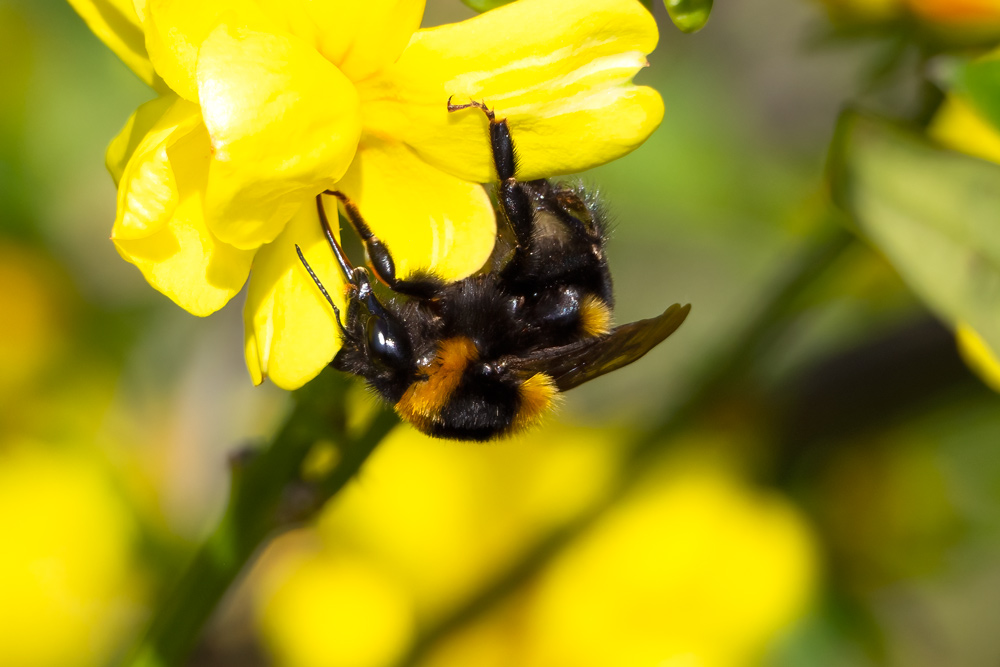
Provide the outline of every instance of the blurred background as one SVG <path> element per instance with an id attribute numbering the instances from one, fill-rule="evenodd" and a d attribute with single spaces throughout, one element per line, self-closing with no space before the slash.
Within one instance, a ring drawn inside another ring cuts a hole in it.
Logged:
<path id="1" fill-rule="evenodd" d="M 989 355 L 968 344 L 964 352 L 985 379 L 967 369 L 952 333 L 958 319 L 932 293 L 949 267 L 908 261 L 870 223 L 865 186 L 852 179 L 832 206 L 826 164 L 840 113 L 849 104 L 898 118 L 952 148 L 1000 160 L 1000 141 L 987 123 L 949 96 L 946 119 L 939 114 L 957 58 L 973 58 L 1000 41 L 1000 5 L 988 0 L 721 0 L 703 32 L 682 35 L 657 4 L 662 41 L 637 81 L 660 89 L 667 108 L 663 126 L 634 154 L 579 177 L 602 192 L 616 223 L 609 250 L 621 322 L 652 316 L 674 301 L 693 303 L 692 315 L 678 333 L 642 361 L 574 391 L 544 427 L 513 441 L 481 446 L 432 440 L 399 427 L 314 525 L 285 534 L 269 546 L 216 613 L 191 664 L 357 667 L 635 667 L 1000 665 L 1000 399 L 990 387 Z M 230 451 L 269 439 L 290 407 L 289 395 L 268 384 L 254 389 L 243 364 L 241 298 L 206 320 L 189 315 L 152 289 L 108 241 L 117 196 L 103 161 L 105 147 L 148 91 L 61 0 L 0 0 L 0 666 L 103 666 L 119 660 L 225 507 Z M 425 26 L 474 15 L 456 0 L 429 0 Z M 918 184 L 940 179 L 931 162 L 900 158 Z"/>

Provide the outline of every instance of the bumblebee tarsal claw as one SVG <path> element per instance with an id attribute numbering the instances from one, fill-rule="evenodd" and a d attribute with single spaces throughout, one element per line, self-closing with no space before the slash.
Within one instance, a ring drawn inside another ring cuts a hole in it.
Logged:
<path id="1" fill-rule="evenodd" d="M 473 100 L 466 104 L 458 105 L 451 104 L 454 96 L 448 98 L 447 109 L 450 114 L 460 110 L 471 108 L 478 108 L 482 110 L 491 122 L 491 123 L 495 121 L 494 111 L 487 106 L 485 102 L 481 102 Z"/>

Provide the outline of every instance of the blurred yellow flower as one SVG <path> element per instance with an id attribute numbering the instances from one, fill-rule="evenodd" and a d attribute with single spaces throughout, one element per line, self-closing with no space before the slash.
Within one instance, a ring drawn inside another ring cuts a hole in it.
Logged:
<path id="1" fill-rule="evenodd" d="M 753 490 L 713 465 L 683 465 L 668 476 L 657 479 L 610 512 L 544 574 L 531 605 L 526 657 L 519 665 L 583 667 L 667 665 L 717 667 L 753 664 L 773 638 L 804 612 L 815 586 L 816 570 L 813 537 L 795 507 L 775 494 Z"/>
<path id="2" fill-rule="evenodd" d="M 781 496 L 751 488 L 726 463 L 700 456 L 648 470 L 638 488 L 613 508 L 535 578 L 523 581 L 517 593 L 482 620 L 447 637 L 420 664 L 424 667 L 587 667 L 669 665 L 731 667 L 753 663 L 779 634 L 804 612 L 816 586 L 817 568 L 814 539 L 802 516 Z M 500 447 L 470 448 L 426 438 L 407 428 L 398 429 L 376 453 L 356 485 L 326 513 L 314 535 L 302 535 L 272 551 L 259 600 L 259 625 L 277 665 L 382 666 L 397 664 L 391 655 L 372 649 L 350 661 L 318 639 L 334 644 L 340 617 L 367 612 L 371 631 L 396 648 L 405 616 L 414 627 L 431 626 L 522 555 L 527 547 L 601 502 L 616 480 L 619 433 L 554 425 Z M 348 598 L 362 594 L 353 583 L 340 596 L 309 580 L 326 581 L 339 566 L 352 570 L 363 565 L 362 585 L 383 591 L 373 596 L 386 615 L 366 602 L 364 612 Z"/>
<path id="3" fill-rule="evenodd" d="M 966 364 L 994 391 L 1000 392 L 1000 359 L 997 354 L 975 330 L 966 324 L 960 323 L 956 330 L 956 337 L 960 353 Z"/>
<path id="4" fill-rule="evenodd" d="M 294 557 L 262 584 L 264 588 L 273 588 L 260 612 L 263 636 L 273 654 L 281 657 L 281 664 L 290 667 L 376 667 L 393 664 L 408 646 L 414 629 L 413 613 L 407 593 L 370 562 L 355 557 L 322 553 Z"/>
<path id="5" fill-rule="evenodd" d="M 375 666 L 396 664 L 393 658 L 409 646 L 411 628 L 433 623 L 520 555 L 529 544 L 577 517 L 603 495 L 616 475 L 615 431 L 551 426 L 505 442 L 503 446 L 473 447 L 429 438 L 408 427 L 398 428 L 379 446 L 357 482 L 324 512 L 311 543 L 291 535 L 268 553 L 267 568 L 258 596 L 258 624 L 277 665 Z M 364 638 L 345 638 L 354 648 L 332 647 L 354 622 L 368 625 Z M 357 582 L 335 586 L 343 590 L 336 594 L 325 585 L 348 571 L 360 573 Z M 353 596 L 369 598 L 368 602 L 356 603 Z M 341 626 L 344 616 L 353 619 Z"/>
<path id="6" fill-rule="evenodd" d="M 100 469 L 88 458 L 63 450 L 54 451 L 35 443 L 21 445 L 7 442 L 0 445 L 0 514 L 5 532 L 0 560 L 0 664 L 22 667 L 82 667 L 107 663 L 135 605 L 135 576 L 131 561 L 132 519 Z"/>
<path id="7" fill-rule="evenodd" d="M 396 429 L 375 451 L 360 480 L 320 518 L 319 531 L 331 545 L 352 544 L 391 570 L 413 595 L 415 607 L 424 619 L 437 617 L 516 556 L 526 543 L 571 520 L 600 497 L 615 477 L 617 466 L 613 446 L 616 433 L 608 430 L 572 428 L 555 424 L 493 447 L 469 447 L 425 437 L 409 427 Z"/>
<path id="8" fill-rule="evenodd" d="M 757 663 L 768 646 L 805 611 L 816 587 L 816 551 L 813 537 L 803 518 L 789 502 L 774 494 L 753 490 L 717 463 L 706 460 L 675 463 L 672 469 L 653 470 L 645 485 L 616 506 L 518 594 L 484 618 L 443 641 L 420 667 L 457 667 L 472 664 L 482 667 L 631 667 L 739 667 Z"/>
<path id="9" fill-rule="evenodd" d="M 954 94 L 949 94 L 938 110 L 928 128 L 929 135 L 945 147 L 977 157 L 995 162 L 1000 163 L 1000 132 L 964 99 Z"/>
<path id="10" fill-rule="evenodd" d="M 296 388 L 316 375 L 340 348 L 334 316 L 294 254 L 297 242 L 335 299 L 343 302 L 342 282 L 320 232 L 313 197 L 334 186 L 355 201 L 375 232 L 395 254 L 399 274 L 430 268 L 446 279 L 462 278 L 481 268 L 495 243 L 495 216 L 482 184 L 494 179 L 483 114 L 447 114 L 447 98 L 484 100 L 510 121 L 520 157 L 519 176 L 533 178 L 582 170 L 621 156 L 641 144 L 662 119 L 662 100 L 654 90 L 630 84 L 659 38 L 654 20 L 637 0 L 522 0 L 457 24 L 418 31 L 424 0 L 223 0 L 69 0 L 92 29 L 146 82 L 166 93 L 138 109 L 108 149 L 107 163 L 119 187 L 118 212 L 111 237 L 124 258 L 137 265 L 151 284 L 193 314 L 206 315 L 223 306 L 241 288 L 253 266 L 245 314 L 247 363 L 255 383 L 268 376 L 281 387 Z"/>

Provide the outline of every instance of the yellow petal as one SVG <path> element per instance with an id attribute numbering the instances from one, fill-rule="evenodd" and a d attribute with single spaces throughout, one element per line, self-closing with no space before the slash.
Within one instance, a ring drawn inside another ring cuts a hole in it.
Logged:
<path id="1" fill-rule="evenodd" d="M 149 85 L 159 90 L 166 88 L 155 72 L 146 50 L 143 32 L 131 0 L 69 0 L 70 4 L 86 23 L 91 30 L 101 40 L 142 80 Z"/>
<path id="2" fill-rule="evenodd" d="M 179 201 L 175 173 L 167 150 L 177 141 L 199 127 L 204 131 L 197 106 L 175 96 L 150 102 L 140 108 L 108 149 L 116 163 L 110 167 L 116 169 L 124 155 L 131 153 L 119 180 L 117 213 L 112 232 L 113 239 L 139 239 L 153 234 L 167 223 Z M 130 152 L 129 147 L 137 137 L 138 145 Z M 150 126 L 140 137 L 141 124 Z"/>
<path id="3" fill-rule="evenodd" d="M 199 51 L 202 43 L 225 19 L 237 25 L 264 28 L 270 24 L 269 17 L 251 0 L 141 0 L 136 0 L 136 11 L 143 19 L 143 29 L 145 33 L 145 45 L 155 69 L 173 91 L 191 101 L 198 102 L 197 66 Z M 116 0 L 123 3 L 128 0 Z"/>
<path id="4" fill-rule="evenodd" d="M 980 158 L 1000 163 L 1000 132 L 969 104 L 959 97 L 949 95 L 936 114 L 928 129 L 930 136 L 949 148 Z"/>
<path id="5" fill-rule="evenodd" d="M 207 194 L 207 218 L 211 229 L 222 239 L 238 247 L 253 248 L 274 240 L 294 212 L 305 202 L 332 185 L 344 174 L 353 158 L 360 134 L 359 102 L 354 86 L 342 73 L 299 38 L 285 34 L 270 34 L 222 25 L 203 42 L 197 66 L 202 112 L 211 137 L 214 154 Z"/>
<path id="6" fill-rule="evenodd" d="M 1000 359 L 998 359 L 997 354 L 971 326 L 960 322 L 955 332 L 960 354 L 966 363 L 982 380 L 985 384 L 995 391 L 1000 392 Z"/>
<path id="7" fill-rule="evenodd" d="M 496 233 L 496 217 L 488 196 L 480 185 L 454 177 L 424 162 L 403 144 L 384 142 L 375 138 L 365 138 L 350 169 L 336 188 L 353 200 L 372 230 L 386 245 L 394 258 L 398 276 L 404 277 L 418 269 L 430 270 L 448 280 L 456 280 L 467 276 L 481 268 L 493 250 Z"/>
<path id="8" fill-rule="evenodd" d="M 172 176 L 160 185 L 174 204 L 155 232 L 140 238 L 115 236 L 114 240 L 120 255 L 138 267 L 152 286 L 195 315 L 205 316 L 221 308 L 241 289 L 246 280 L 253 257 L 253 251 L 237 249 L 219 241 L 205 226 L 203 213 L 205 181 L 211 156 L 208 135 L 203 125 L 199 125 L 162 147 L 156 153 L 164 156 L 163 165 L 158 171 Z M 194 106 L 181 100 L 180 104 Z"/>
<path id="9" fill-rule="evenodd" d="M 353 81 L 360 81 L 376 73 L 397 59 L 420 24 L 425 4 L 423 0 L 297 0 L 261 0 L 265 7 L 274 7 L 269 12 L 276 16 L 284 15 L 287 30 L 303 38 L 317 49 Z"/>
<path id="10" fill-rule="evenodd" d="M 419 25 L 424 7 L 424 0 L 374 0 L 363 2 L 348 0 L 217 0 L 208 3 L 198 0 L 136 0 L 136 12 L 142 17 L 146 35 L 146 47 L 157 70 L 174 90 L 188 99 L 197 101 L 196 67 L 201 43 L 222 22 L 243 28 L 275 33 L 287 32 L 298 36 L 341 69 L 352 80 L 363 80 L 396 60 Z"/>
<path id="11" fill-rule="evenodd" d="M 342 312 L 346 312 L 343 281 L 331 250 L 322 232 L 315 205 L 311 203 L 302 206 L 278 237 L 271 243 L 260 248 L 255 257 L 244 314 L 246 362 L 256 385 L 267 375 L 277 385 L 286 389 L 298 388 L 314 377 L 329 363 L 340 348 L 339 332 L 333 311 L 297 256 L 295 245 L 299 245 L 310 265 Z"/>
<path id="12" fill-rule="evenodd" d="M 172 93 L 168 93 L 142 105 L 132 114 L 119 134 L 111 141 L 106 152 L 106 165 L 117 187 L 120 182 L 126 166 L 138 146 L 160 120 L 167 111 L 177 100 L 177 96 Z"/>
<path id="13" fill-rule="evenodd" d="M 520 0 L 463 22 L 417 32 L 396 64 L 371 81 L 359 85 L 365 112 L 365 129 L 380 136 L 401 138 L 429 162 L 454 175 L 483 183 L 495 179 L 488 145 L 486 117 L 475 109 L 448 114 L 445 105 L 451 95 L 455 102 L 484 101 L 509 121 L 520 158 L 518 176 L 527 179 L 578 171 L 615 159 L 639 146 L 660 123 L 663 112 L 662 100 L 653 89 L 631 85 L 631 78 L 646 64 L 645 55 L 655 47 L 658 35 L 653 17 L 635 0 L 594 0 L 583 5 L 565 0 Z"/>

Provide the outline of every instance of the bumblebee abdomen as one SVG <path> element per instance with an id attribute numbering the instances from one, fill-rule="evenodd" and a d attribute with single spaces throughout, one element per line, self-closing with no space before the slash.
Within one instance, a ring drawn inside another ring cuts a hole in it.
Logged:
<path id="1" fill-rule="evenodd" d="M 486 441 L 506 433 L 515 421 L 520 404 L 517 387 L 513 384 L 482 376 L 472 372 L 463 379 L 465 380 L 442 408 L 436 419 L 432 421 L 427 432 L 435 436 L 463 440 Z"/>
<path id="2" fill-rule="evenodd" d="M 453 439 L 485 441 L 521 430 L 537 422 L 551 406 L 558 391 L 553 380 L 542 372 L 526 377 L 516 375 L 493 363 L 481 361 L 479 349 L 470 338 L 454 337 L 442 341 L 434 359 L 421 370 L 421 376 L 410 385 L 395 407 L 402 418 L 429 435 Z"/>
<path id="3" fill-rule="evenodd" d="M 421 430 L 433 436 L 459 440 L 486 441 L 516 433 L 536 424 L 552 406 L 558 391 L 553 380 L 545 374 L 537 374 L 523 381 L 498 381 L 494 379 L 478 378 L 470 374 L 441 410 L 437 418 L 424 425 Z"/>

